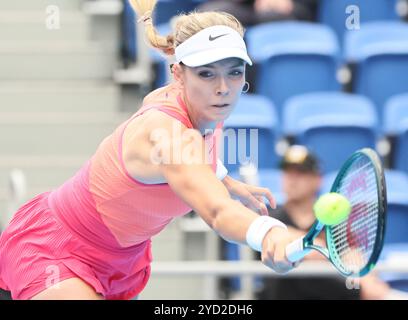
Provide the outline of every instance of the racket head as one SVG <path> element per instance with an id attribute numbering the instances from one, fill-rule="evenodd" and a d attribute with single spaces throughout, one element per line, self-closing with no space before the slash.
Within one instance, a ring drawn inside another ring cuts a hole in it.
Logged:
<path id="1" fill-rule="evenodd" d="M 330 190 L 344 195 L 351 203 L 352 209 L 346 221 L 333 226 L 326 226 L 326 240 L 329 253 L 329 258 L 335 267 L 345 276 L 362 277 L 373 269 L 380 255 L 383 245 L 385 232 L 387 204 L 386 193 L 386 184 L 381 162 L 375 151 L 367 147 L 354 153 L 345 163 L 340 170 Z"/>

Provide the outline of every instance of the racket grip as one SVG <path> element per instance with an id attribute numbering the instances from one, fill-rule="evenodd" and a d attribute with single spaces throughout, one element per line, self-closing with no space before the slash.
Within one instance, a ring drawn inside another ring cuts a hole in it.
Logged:
<path id="1" fill-rule="evenodd" d="M 286 250 L 286 256 L 289 261 L 293 263 L 298 261 L 304 258 L 310 251 L 310 249 L 305 249 L 303 243 L 303 238 L 300 238 L 287 245 Z"/>

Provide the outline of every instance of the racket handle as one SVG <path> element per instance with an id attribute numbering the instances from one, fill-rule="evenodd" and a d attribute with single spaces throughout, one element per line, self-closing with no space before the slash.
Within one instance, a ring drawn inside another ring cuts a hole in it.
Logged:
<path id="1" fill-rule="evenodd" d="M 289 261 L 293 263 L 298 261 L 304 258 L 310 251 L 310 249 L 305 249 L 303 243 L 303 238 L 300 238 L 287 245 L 286 250 L 286 256 Z"/>

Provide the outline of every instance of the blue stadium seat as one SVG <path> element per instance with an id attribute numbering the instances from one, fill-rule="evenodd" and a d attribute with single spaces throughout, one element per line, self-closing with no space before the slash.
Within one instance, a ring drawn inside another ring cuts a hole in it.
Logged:
<path id="1" fill-rule="evenodd" d="M 347 32 L 345 39 L 345 58 L 349 63 L 353 64 L 353 71 L 352 90 L 356 93 L 364 95 L 368 97 L 373 101 L 377 108 L 378 115 L 382 117 L 382 109 L 387 99 L 394 95 L 408 92 L 408 24 L 400 22 L 372 22 L 361 25 L 361 30 Z"/>
<path id="2" fill-rule="evenodd" d="M 345 160 L 356 150 L 365 147 L 375 148 L 377 136 L 377 118 L 374 107 L 370 101 L 365 97 L 351 94 L 328 92 L 323 92 L 319 93 L 311 93 L 297 96 L 289 99 L 284 108 L 283 123 L 283 135 L 294 137 L 296 143 L 305 145 L 318 156 L 321 162 L 323 173 L 338 170 Z"/>
<path id="3" fill-rule="evenodd" d="M 277 127 L 278 122 L 274 105 L 265 97 L 259 95 L 249 94 L 243 94 L 240 98 L 234 110 L 224 124 L 224 138 L 223 157 L 220 155 L 223 160 L 226 167 L 230 172 L 237 171 L 241 165 L 247 162 L 252 162 L 259 168 L 274 168 L 277 163 L 277 156 L 274 149 L 279 131 Z"/>
<path id="4" fill-rule="evenodd" d="M 258 67 L 257 72 L 255 89 L 257 93 L 267 96 L 276 104 L 279 116 L 281 116 L 281 109 L 286 99 L 294 95 L 316 91 L 339 91 L 340 86 L 336 78 L 336 73 L 339 62 L 339 46 L 335 33 L 329 28 L 320 24 L 301 22 L 273 22 L 255 26 L 248 29 L 246 35 L 249 54 Z"/>
<path id="5" fill-rule="evenodd" d="M 407 38 L 408 26 L 405 22 L 391 22 L 383 21 L 381 22 L 375 22 L 365 23 L 361 25 L 361 29 L 357 31 L 356 30 L 347 32 L 344 39 L 344 50 L 346 58 L 352 61 L 358 61 L 364 59 L 368 53 L 366 51 L 373 47 L 376 48 L 377 44 L 380 46 L 389 43 L 400 42 Z"/>
<path id="6" fill-rule="evenodd" d="M 404 172 L 392 170 L 385 170 L 385 176 L 387 188 L 387 200 L 388 204 L 386 232 L 385 243 L 389 244 L 392 243 L 401 243 L 405 242 L 408 243 L 408 197 L 408 175 Z"/>
<path id="7" fill-rule="evenodd" d="M 347 30 L 346 25 L 347 18 L 356 13 L 352 6 L 357 6 L 359 9 L 359 19 L 360 23 L 363 23 L 371 21 L 390 20 L 396 20 L 399 18 L 396 11 L 396 5 L 398 0 L 334 0 L 321 0 L 320 2 L 318 14 L 318 20 L 334 29 L 338 37 L 339 41 L 341 41 L 344 33 Z M 352 11 L 346 9 L 351 7 Z M 352 22 L 357 23 L 354 18 Z"/>
<path id="8" fill-rule="evenodd" d="M 402 94 L 390 98 L 385 105 L 384 116 L 384 133 L 388 136 L 394 138 L 394 143 L 392 149 L 393 166 L 394 168 L 408 173 L 408 163 L 407 159 L 408 151 L 408 94 Z"/>
<path id="9" fill-rule="evenodd" d="M 168 23 L 172 17 L 176 15 L 181 13 L 185 13 L 189 12 L 193 10 L 200 4 L 205 0 L 158 0 L 155 11 L 154 22 L 156 24 Z"/>

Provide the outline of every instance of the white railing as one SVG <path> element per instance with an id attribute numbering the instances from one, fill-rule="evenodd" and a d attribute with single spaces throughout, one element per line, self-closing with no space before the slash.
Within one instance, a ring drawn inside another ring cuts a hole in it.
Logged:
<path id="1" fill-rule="evenodd" d="M 204 276 L 206 280 L 211 279 L 212 283 L 216 283 L 218 277 L 229 277 L 238 276 L 252 279 L 256 276 L 269 277 L 305 277 L 314 276 L 312 277 L 340 276 L 337 270 L 328 261 L 305 261 L 297 268 L 284 275 L 277 274 L 267 267 L 263 265 L 260 261 L 174 261 L 168 262 L 161 261 L 152 263 L 152 276 Z M 399 273 L 408 275 L 408 259 L 402 257 L 400 261 L 394 260 L 391 262 L 379 262 L 375 268 L 375 272 L 380 272 Z M 203 299 L 218 299 L 218 295 L 216 286 L 203 286 Z M 238 296 L 242 299 L 252 299 L 253 292 L 248 292 L 245 290 Z"/>
<path id="2" fill-rule="evenodd" d="M 328 262 L 320 261 L 305 261 L 297 268 L 284 275 L 277 274 L 267 267 L 263 265 L 260 261 L 167 261 L 152 261 L 152 274 L 159 276 L 194 275 L 199 276 L 208 275 L 220 277 L 221 276 L 256 276 L 279 277 L 295 277 L 320 276 L 324 277 L 330 275 L 339 275 L 338 271 Z M 398 263 L 394 260 L 392 263 L 384 262 L 379 262 L 376 266 L 374 270 L 378 272 L 408 273 L 408 263 L 407 259 L 401 259 Z"/>

